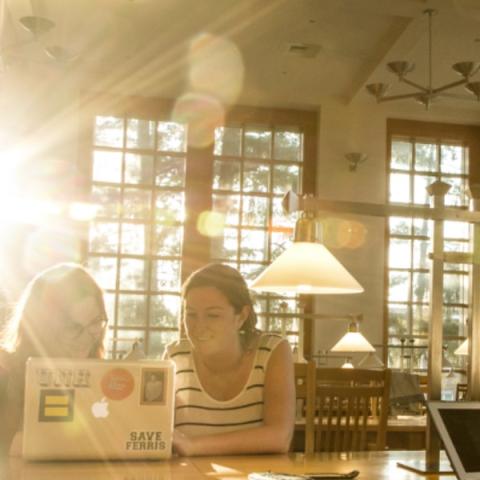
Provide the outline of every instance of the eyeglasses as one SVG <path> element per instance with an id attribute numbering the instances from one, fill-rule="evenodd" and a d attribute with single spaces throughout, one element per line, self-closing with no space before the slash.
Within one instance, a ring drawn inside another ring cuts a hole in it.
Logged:
<path id="1" fill-rule="evenodd" d="M 107 319 L 102 315 L 85 325 L 74 322 L 69 322 L 66 327 L 69 335 L 72 339 L 76 339 L 82 336 L 86 332 L 90 333 L 93 337 L 101 336 L 107 325 Z"/>

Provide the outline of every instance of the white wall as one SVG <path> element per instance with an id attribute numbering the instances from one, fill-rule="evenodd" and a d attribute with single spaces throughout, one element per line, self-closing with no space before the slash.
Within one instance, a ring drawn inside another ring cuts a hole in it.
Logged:
<path id="1" fill-rule="evenodd" d="M 451 123 L 480 124 L 480 114 L 472 110 L 452 110 L 437 104 L 427 111 L 411 101 L 407 101 L 378 105 L 373 102 L 347 105 L 334 102 L 321 105 L 318 153 L 317 186 L 318 196 L 322 198 L 363 202 L 382 203 L 386 202 L 386 118 L 396 118 Z M 343 219 L 356 222 L 349 246 L 336 248 L 330 246 L 332 251 L 362 285 L 365 290 L 363 294 L 317 296 L 315 302 L 316 312 L 338 314 L 363 313 L 363 321 L 359 328 L 372 344 L 381 344 L 383 338 L 385 220 L 381 218 L 353 216 L 344 216 Z M 330 349 L 345 332 L 348 322 L 339 320 L 316 320 L 315 329 L 314 352 Z M 353 172 L 348 169 L 348 164 L 344 156 L 348 152 L 362 152 L 368 155 L 367 160 L 358 166 L 357 171 Z M 357 231 L 363 226 L 365 235 L 364 242 Z M 340 215 L 328 216 L 332 224 L 331 218 L 340 219 Z"/>

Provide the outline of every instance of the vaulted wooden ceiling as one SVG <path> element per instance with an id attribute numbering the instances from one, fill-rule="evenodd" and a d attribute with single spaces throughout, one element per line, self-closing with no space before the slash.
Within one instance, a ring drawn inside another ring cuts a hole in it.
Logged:
<path id="1" fill-rule="evenodd" d="M 439 13 L 433 17 L 433 80 L 435 85 L 451 82 L 459 78 L 450 68 L 453 63 L 463 60 L 480 60 L 480 2 L 476 0 L 221 0 L 5 0 L 0 18 L 2 25 L 0 41 L 0 94 L 5 100 L 6 96 L 32 94 L 49 84 L 52 95 L 61 95 L 70 90 L 91 89 L 118 93 L 174 98 L 193 90 L 222 91 L 222 100 L 232 103 L 310 108 L 316 108 L 329 99 L 345 102 L 374 102 L 373 98 L 365 93 L 365 84 L 379 81 L 392 83 L 391 94 L 411 91 L 408 86 L 396 85 L 396 78 L 384 68 L 387 61 L 406 60 L 416 62 L 417 68 L 408 77 L 424 85 L 427 80 L 427 19 L 422 10 L 434 7 Z M 44 34 L 34 35 L 23 27 L 19 20 L 32 14 L 51 19 L 56 25 Z M 466 108 L 480 109 L 480 104 L 472 101 L 461 86 L 449 92 L 456 97 L 447 101 L 464 103 Z"/>

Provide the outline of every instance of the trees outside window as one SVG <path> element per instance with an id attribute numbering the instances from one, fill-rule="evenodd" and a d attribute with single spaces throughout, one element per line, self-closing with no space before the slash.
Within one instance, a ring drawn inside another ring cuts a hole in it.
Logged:
<path id="1" fill-rule="evenodd" d="M 395 368 L 427 369 L 427 343 L 429 319 L 430 284 L 428 255 L 432 250 L 432 222 L 418 218 L 407 218 L 389 217 L 387 239 L 388 240 L 386 302 L 388 333 L 388 365 Z M 469 149 L 467 143 L 458 138 L 445 136 L 397 135 L 393 126 L 389 132 L 388 199 L 390 203 L 413 205 L 429 205 L 429 198 L 426 187 L 438 179 L 452 185 L 445 199 L 446 206 L 465 209 L 468 205 L 467 189 L 469 169 L 468 164 Z M 469 277 L 470 269 L 468 265 L 446 263 L 444 267 L 444 325 L 443 330 L 446 358 L 453 366 L 458 365 L 462 361 L 452 353 L 467 333 L 467 324 L 469 297 Z M 460 222 L 444 222 L 444 251 L 467 252 L 471 250 L 470 225 Z M 417 131 L 422 132 L 421 126 Z"/>
<path id="2" fill-rule="evenodd" d="M 90 222 L 86 250 L 88 267 L 105 290 L 110 321 L 108 350 L 110 356 L 120 359 L 136 339 L 140 339 L 148 356 L 161 355 L 166 344 L 177 338 L 180 312 L 180 285 L 193 267 L 212 261 L 227 263 L 239 269 L 249 282 L 291 243 L 295 217 L 283 214 L 280 203 L 287 190 L 314 194 L 316 115 L 311 113 L 260 109 L 242 109 L 230 114 L 225 123 L 212 132 L 213 144 L 204 148 L 192 148 L 188 146 L 189 125 L 177 123 L 153 114 L 122 113 L 95 115 L 91 132 L 89 188 L 90 198 L 98 207 L 95 219 Z M 299 314 L 301 310 L 296 296 L 256 295 L 261 329 L 285 333 L 293 345 L 298 342 Z"/>

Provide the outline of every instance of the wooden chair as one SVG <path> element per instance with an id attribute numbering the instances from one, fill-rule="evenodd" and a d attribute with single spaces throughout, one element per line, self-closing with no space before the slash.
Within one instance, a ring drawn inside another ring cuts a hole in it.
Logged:
<path id="1" fill-rule="evenodd" d="M 314 407 L 315 383 L 316 367 L 315 361 L 310 361 L 306 363 L 295 363 L 294 368 L 296 392 L 296 403 L 297 419 L 305 419 L 305 426 L 304 449 L 305 453 L 312 453 L 314 450 Z"/>
<path id="2" fill-rule="evenodd" d="M 378 370 L 327 368 L 316 368 L 316 375 L 314 427 L 315 431 L 314 446 L 316 451 L 336 452 L 341 451 L 384 450 L 386 445 L 386 433 L 389 404 L 390 378 L 390 369 Z M 367 430 L 375 435 L 375 442 L 369 442 L 367 438 Z"/>

